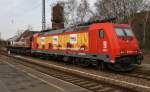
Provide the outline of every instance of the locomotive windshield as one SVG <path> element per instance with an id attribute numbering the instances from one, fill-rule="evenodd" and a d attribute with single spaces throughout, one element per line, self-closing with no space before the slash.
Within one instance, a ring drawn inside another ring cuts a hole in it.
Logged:
<path id="1" fill-rule="evenodd" d="M 124 30 L 127 36 L 133 37 L 134 35 L 131 29 L 127 28 L 124 29 Z"/>
<path id="2" fill-rule="evenodd" d="M 131 37 L 135 36 L 134 35 L 130 28 L 116 28 L 115 30 L 116 34 L 120 37 L 125 37 L 126 36 Z"/>

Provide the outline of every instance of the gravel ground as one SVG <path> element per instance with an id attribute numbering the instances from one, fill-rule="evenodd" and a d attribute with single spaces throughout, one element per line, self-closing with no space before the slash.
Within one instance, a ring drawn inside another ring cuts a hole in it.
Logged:
<path id="1" fill-rule="evenodd" d="M 146 64 L 150 64 L 150 52 L 144 54 L 144 59 L 143 63 Z"/>
<path id="2" fill-rule="evenodd" d="M 62 63 L 63 62 L 60 63 L 59 61 L 55 62 L 57 61 L 53 62 L 55 61 L 42 60 L 29 57 L 26 57 L 31 59 L 36 61 L 38 61 L 36 60 L 43 62 L 47 62 L 51 64 L 57 65 L 69 68 L 74 69 L 81 71 L 87 72 L 93 74 L 97 75 L 104 76 L 118 80 L 124 81 L 137 84 L 148 86 L 150 87 L 150 81 L 149 81 L 142 79 L 131 77 L 125 76 L 115 73 L 112 72 L 110 73 L 106 71 L 108 70 L 104 71 L 99 71 L 95 69 L 94 69 L 91 67 L 85 68 L 84 66 L 84 68 L 80 66 L 70 64 Z"/>

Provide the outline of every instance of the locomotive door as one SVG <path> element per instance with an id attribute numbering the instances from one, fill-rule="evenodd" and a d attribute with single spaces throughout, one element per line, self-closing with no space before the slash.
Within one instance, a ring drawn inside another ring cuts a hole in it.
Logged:
<path id="1" fill-rule="evenodd" d="M 107 47 L 107 44 L 105 40 L 105 31 L 103 29 L 99 29 L 101 30 L 98 30 L 98 41 L 97 45 L 99 46 L 97 48 L 98 50 L 97 49 L 98 53 L 103 53 Z"/>

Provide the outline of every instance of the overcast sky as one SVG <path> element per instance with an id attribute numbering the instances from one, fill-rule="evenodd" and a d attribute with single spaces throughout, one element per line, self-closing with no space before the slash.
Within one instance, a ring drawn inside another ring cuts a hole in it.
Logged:
<path id="1" fill-rule="evenodd" d="M 41 30 L 41 6 L 42 0 L 0 0 L 0 12 L 1 10 L 0 17 L 0 30 L 1 36 L 3 39 L 7 39 L 15 35 L 17 31 L 18 30 L 27 29 L 28 25 L 31 25 L 33 28 L 33 30 L 37 31 Z M 52 5 L 58 1 L 59 0 L 46 0 L 46 11 L 47 25 L 49 25 L 51 24 L 50 19 L 51 21 L 51 5 Z M 87 0 L 91 3 L 93 3 L 94 0 Z"/>

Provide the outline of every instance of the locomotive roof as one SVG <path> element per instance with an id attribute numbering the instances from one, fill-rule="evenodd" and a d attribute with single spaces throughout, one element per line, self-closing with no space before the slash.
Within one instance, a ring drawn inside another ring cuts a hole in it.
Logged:
<path id="1" fill-rule="evenodd" d="M 55 30 L 48 30 L 40 33 L 47 35 L 48 34 L 59 34 L 67 32 L 76 32 L 88 30 L 89 26 L 80 26 L 76 27 L 71 27 L 63 29 Z"/>

